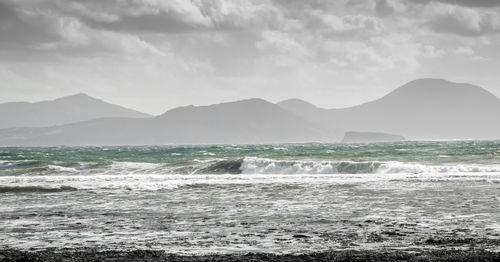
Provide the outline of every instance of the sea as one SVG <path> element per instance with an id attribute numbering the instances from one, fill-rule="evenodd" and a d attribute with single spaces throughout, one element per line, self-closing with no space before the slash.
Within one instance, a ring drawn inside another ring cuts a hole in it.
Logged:
<path id="1" fill-rule="evenodd" d="M 0 147 L 0 248 L 26 250 L 57 250 L 90 248 L 98 250 L 160 250 L 176 254 L 227 254 L 255 252 L 292 254 L 331 250 L 411 250 L 443 248 L 457 249 L 473 247 L 500 252 L 500 141 L 422 141 L 416 142 L 357 144 L 327 144 L 319 143 L 297 144 L 157 146 L 83 147 Z"/>

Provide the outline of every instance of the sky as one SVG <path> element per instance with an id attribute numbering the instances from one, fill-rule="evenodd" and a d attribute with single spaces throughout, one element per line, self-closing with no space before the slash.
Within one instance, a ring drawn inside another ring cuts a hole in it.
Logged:
<path id="1" fill-rule="evenodd" d="M 288 98 L 300 98 L 325 108 L 337 108 L 355 105 L 375 99 L 414 79 L 431 77 L 480 85 L 500 98 L 500 0 L 273 0 L 85 0 L 0 0 L 0 102 L 15 101 L 40 101 L 78 93 L 85 93 L 101 99 L 152 114 L 160 114 L 174 107 L 188 105 L 203 105 L 259 97 L 275 103 Z"/>

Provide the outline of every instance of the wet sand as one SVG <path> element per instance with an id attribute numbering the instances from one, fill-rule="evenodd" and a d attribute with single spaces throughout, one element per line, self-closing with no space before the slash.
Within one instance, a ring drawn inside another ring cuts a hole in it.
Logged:
<path id="1" fill-rule="evenodd" d="M 98 251 L 90 249 L 84 250 L 69 250 L 61 251 L 55 250 L 33 251 L 11 250 L 0 250 L 0 261 L 113 261 L 180 261 L 184 262 L 199 261 L 312 261 L 500 261 L 500 252 L 494 252 L 483 250 L 469 249 L 471 250 L 453 250 L 441 249 L 425 251 L 398 251 L 394 250 L 374 251 L 352 251 L 354 250 L 320 252 L 296 255 L 286 254 L 281 255 L 265 253 L 232 254 L 214 255 L 188 256 L 169 254 L 162 251 L 141 250 L 127 251 Z"/>

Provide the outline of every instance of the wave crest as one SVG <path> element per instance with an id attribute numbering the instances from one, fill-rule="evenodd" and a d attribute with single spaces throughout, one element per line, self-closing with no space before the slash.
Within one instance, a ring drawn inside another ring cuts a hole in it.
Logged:
<path id="1" fill-rule="evenodd" d="M 378 162 L 353 162 L 343 161 L 339 162 L 327 161 L 299 161 L 275 160 L 260 158 L 252 158 L 245 158 L 240 168 L 244 174 L 343 174 L 347 173 L 351 174 L 366 173 L 374 173 L 382 164 Z"/>
<path id="2" fill-rule="evenodd" d="M 122 162 L 114 162 L 109 165 L 85 168 L 80 167 L 76 168 L 66 165 L 46 164 L 39 166 L 24 168 L 18 168 L 16 164 L 29 165 L 33 164 L 25 161 L 19 162 L 6 162 L 0 163 L 0 175 L 65 175 L 88 174 L 121 175 L 155 175 L 178 174 L 184 175 L 207 174 L 411 174 L 434 173 L 457 173 L 500 172 L 500 165 L 458 164 L 439 164 L 430 165 L 426 164 L 391 161 L 343 161 L 321 160 L 282 160 L 254 157 L 245 157 L 243 158 L 194 160 L 190 163 L 179 165 L 164 163 Z"/>
<path id="3" fill-rule="evenodd" d="M 453 173 L 492 172 L 500 172 L 500 165 L 464 165 L 460 164 L 454 165 L 429 165 L 413 163 L 407 163 L 392 161 L 385 162 L 371 161 L 363 162 L 341 161 L 315 161 L 299 160 L 295 161 L 283 160 L 276 160 L 261 158 L 247 157 L 242 162 L 240 169 L 243 174 L 359 174 L 364 173 L 389 174 L 408 173 L 412 174 L 429 173 Z"/>

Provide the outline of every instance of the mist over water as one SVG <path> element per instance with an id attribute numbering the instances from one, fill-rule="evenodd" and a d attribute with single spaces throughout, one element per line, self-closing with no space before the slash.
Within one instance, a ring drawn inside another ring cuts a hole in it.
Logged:
<path id="1" fill-rule="evenodd" d="M 313 144 L 107 147 L 0 148 L 0 229 L 0 243 L 4 247 L 25 249 L 55 247 L 92 247 L 108 249 L 125 249 L 136 248 L 159 249 L 177 253 L 219 253 L 256 251 L 286 253 L 333 249 L 407 248 L 412 247 L 428 248 L 437 244 L 454 247 L 473 243 L 496 251 L 500 242 L 500 193 L 500 141 L 458 141 L 453 142 L 412 142 L 365 144 Z"/>

